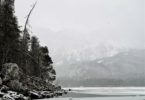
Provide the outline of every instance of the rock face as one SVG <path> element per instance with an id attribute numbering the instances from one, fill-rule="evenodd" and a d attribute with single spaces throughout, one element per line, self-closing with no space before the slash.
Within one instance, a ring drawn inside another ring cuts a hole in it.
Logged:
<path id="1" fill-rule="evenodd" d="M 55 96 L 59 96 L 63 94 L 64 92 L 65 91 L 58 87 L 57 87 L 51 83 L 52 82 L 50 81 L 55 79 L 55 74 L 56 74 L 54 70 L 50 67 L 51 68 L 45 67 L 48 69 L 44 71 L 44 77 L 42 78 L 31 76 L 24 75 L 20 68 L 19 68 L 17 64 L 13 63 L 7 63 L 2 66 L 2 67 L 0 75 L 0 97 L 2 97 L 2 100 L 28 100 L 30 96 L 31 99 L 36 99 L 49 98 Z M 47 73 L 51 70 L 54 75 L 50 75 L 50 73 Z M 46 78 L 49 77 L 48 79 Z M 14 91 L 16 92 L 13 92 Z"/>
<path id="2" fill-rule="evenodd" d="M 7 63 L 2 66 L 1 74 L 3 82 L 11 80 L 17 80 L 15 79 L 19 80 L 20 79 L 19 72 L 19 68 L 17 64 L 13 63 Z"/>
<path id="3" fill-rule="evenodd" d="M 7 86 L 12 90 L 14 90 L 18 91 L 22 88 L 22 84 L 23 83 L 19 82 L 20 76 L 20 70 L 17 64 L 13 63 L 7 63 L 2 66 L 1 75 L 3 84 Z"/>

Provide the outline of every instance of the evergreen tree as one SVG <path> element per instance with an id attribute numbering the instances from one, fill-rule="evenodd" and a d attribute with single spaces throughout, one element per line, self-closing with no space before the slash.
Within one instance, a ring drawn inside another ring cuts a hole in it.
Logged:
<path id="1" fill-rule="evenodd" d="M 21 55 L 17 53 L 19 52 L 18 51 L 20 46 L 20 31 L 18 25 L 17 19 L 14 15 L 14 0 L 4 0 L 2 4 L 1 2 L 0 9 L 1 7 L 0 12 L 0 49 L 1 47 L 0 51 L 1 55 L 0 53 L 1 58 L 0 62 L 1 66 L 3 63 L 10 62 L 10 61 L 13 62 L 17 63 L 19 58 L 18 59 L 14 56 L 17 55 Z"/>
<path id="2" fill-rule="evenodd" d="M 48 66 L 53 63 L 51 57 L 49 56 L 49 52 L 47 47 L 45 46 L 46 47 L 41 47 L 41 53 L 42 59 L 41 57 L 42 61 L 42 65 L 44 66 Z"/>
<path id="3" fill-rule="evenodd" d="M 23 33 L 21 41 L 21 52 L 22 50 L 21 59 L 21 66 L 25 66 L 29 67 L 29 64 L 28 63 L 30 59 L 31 61 L 29 53 L 30 36 L 29 31 L 28 25 L 29 27 L 29 20 L 30 16 L 32 13 L 35 7 L 37 2 L 33 5 L 33 6 L 28 15 L 27 16 L 26 21 L 24 27 Z M 28 68 L 25 67 L 23 68 L 26 74 L 26 69 Z"/>
<path id="4" fill-rule="evenodd" d="M 41 77 L 48 82 L 53 82 L 55 79 L 56 72 L 55 71 L 53 68 L 52 64 L 53 64 L 51 57 L 49 56 L 49 52 L 47 47 L 45 46 L 46 47 L 41 47 L 41 70 L 42 76 Z"/>
<path id="5" fill-rule="evenodd" d="M 11 62 L 13 63 L 17 63 L 21 68 L 25 75 L 36 76 L 47 81 L 48 83 L 50 82 L 54 82 L 56 73 L 52 65 L 53 63 L 51 58 L 49 55 L 49 51 L 47 47 L 44 47 L 40 46 L 38 39 L 36 36 L 32 36 L 30 42 L 28 38 L 26 37 L 30 37 L 29 34 L 28 30 L 26 27 L 24 31 L 25 35 L 24 34 L 22 38 L 20 35 L 20 31 L 21 32 L 19 29 L 17 19 L 15 15 L 14 17 L 14 0 L 4 0 L 1 2 L 2 0 L 0 0 L 0 62 L 0 66 L 5 63 Z M 35 2 L 35 4 L 30 12 L 32 11 L 36 4 Z M 30 43 L 30 51 L 29 48 L 29 41 Z"/>
<path id="6" fill-rule="evenodd" d="M 32 57 L 30 64 L 31 62 L 31 67 L 30 65 L 31 69 L 30 67 L 32 75 L 39 76 L 40 74 L 40 47 L 39 42 L 37 37 L 33 36 L 32 35 L 31 42 L 31 48 L 30 53 Z"/>

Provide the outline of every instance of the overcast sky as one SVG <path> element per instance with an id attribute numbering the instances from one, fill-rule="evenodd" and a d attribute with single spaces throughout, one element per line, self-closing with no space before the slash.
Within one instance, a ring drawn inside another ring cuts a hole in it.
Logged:
<path id="1" fill-rule="evenodd" d="M 30 25 L 32 26 L 31 31 L 34 32 L 30 34 L 35 35 L 37 35 L 40 39 L 41 43 L 46 45 L 52 50 L 57 47 L 62 48 L 66 48 L 73 47 L 78 48 L 82 46 L 97 45 L 95 44 L 102 43 L 109 43 L 113 45 L 132 47 L 140 48 L 145 47 L 145 0 L 39 0 L 35 9 L 30 19 Z M 15 0 L 16 4 L 16 15 L 18 16 L 19 20 L 19 24 L 23 26 L 26 19 L 25 18 L 31 8 L 31 5 L 36 1 L 34 0 Z"/>

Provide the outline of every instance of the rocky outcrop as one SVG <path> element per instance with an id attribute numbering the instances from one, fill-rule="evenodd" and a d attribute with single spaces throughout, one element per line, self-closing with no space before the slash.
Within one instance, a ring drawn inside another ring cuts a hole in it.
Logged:
<path id="1" fill-rule="evenodd" d="M 22 87 L 22 83 L 18 80 L 20 80 L 20 70 L 17 64 L 13 63 L 7 63 L 3 65 L 1 71 L 2 84 L 8 86 L 11 90 L 20 91 Z"/>
<path id="2" fill-rule="evenodd" d="M 24 75 L 23 73 L 17 64 L 13 63 L 7 63 L 2 66 L 2 67 L 0 75 L 0 88 L 1 86 L 0 92 L 0 96 L 2 99 L 3 100 L 28 100 L 32 98 L 33 99 L 37 99 L 48 98 L 56 96 L 60 96 L 65 93 L 67 92 L 63 90 L 62 90 L 60 86 L 57 87 L 51 83 L 51 80 L 49 83 L 50 78 L 55 79 L 55 72 L 52 72 L 54 75 L 53 75 L 50 77 L 50 73 L 47 73 L 51 70 L 52 71 L 54 70 L 51 68 L 45 67 L 48 69 L 42 74 L 46 74 L 43 77 L 43 78 L 31 76 L 32 77 Z M 47 78 L 48 76 L 49 78 Z"/>
<path id="3" fill-rule="evenodd" d="M 43 80 L 45 80 L 47 82 L 53 82 L 56 78 L 56 73 L 52 66 L 53 65 L 49 65 L 47 66 L 43 66 L 42 69 L 42 75 L 41 75 Z"/>
<path id="4" fill-rule="evenodd" d="M 18 94 L 17 92 L 9 91 L 7 92 L 9 93 L 4 94 L 2 98 L 2 100 L 30 100 L 30 98 L 25 96 L 22 94 Z"/>
<path id="5" fill-rule="evenodd" d="M 13 63 L 7 63 L 3 65 L 1 71 L 1 75 L 3 82 L 11 80 L 15 80 L 13 79 L 17 80 L 15 79 L 19 80 L 20 78 L 19 74 L 20 70 L 17 64 Z"/>

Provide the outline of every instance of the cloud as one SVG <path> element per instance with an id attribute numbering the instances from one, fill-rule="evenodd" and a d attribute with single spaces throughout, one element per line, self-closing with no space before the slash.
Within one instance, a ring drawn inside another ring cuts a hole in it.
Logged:
<path id="1" fill-rule="evenodd" d="M 110 42 L 116 45 L 124 45 L 129 47 L 140 48 L 145 47 L 144 42 L 145 44 L 145 14 L 144 16 L 145 10 L 145 6 L 144 8 L 145 3 L 144 0 L 39 0 L 39 1 L 31 17 L 30 22 L 31 26 L 33 27 L 32 30 L 35 34 L 39 36 L 41 41 L 51 47 L 56 47 L 65 48 L 80 44 L 80 45 L 84 44 L 85 45 L 91 45 L 96 44 L 102 41 L 106 43 Z M 28 13 L 31 7 L 29 6 L 35 2 L 35 0 L 16 0 L 16 14 L 18 17 L 21 25 L 23 25 L 25 18 L 24 18 Z M 58 44 L 56 44 L 52 43 L 57 39 Z M 38 30 L 40 31 L 35 31 Z M 47 31 L 50 30 L 52 31 Z M 78 47 L 80 46 L 75 46 Z"/>

